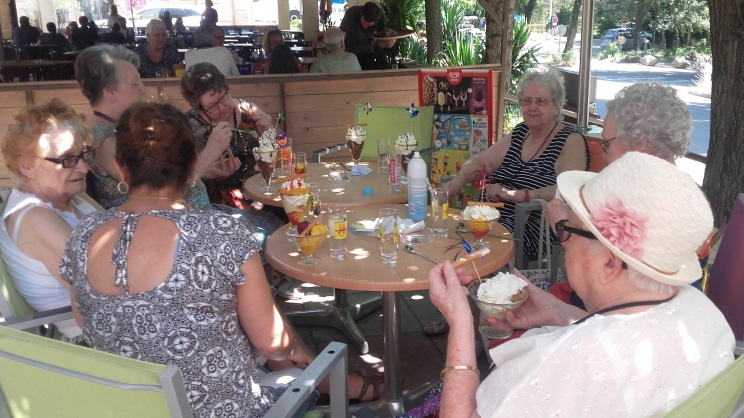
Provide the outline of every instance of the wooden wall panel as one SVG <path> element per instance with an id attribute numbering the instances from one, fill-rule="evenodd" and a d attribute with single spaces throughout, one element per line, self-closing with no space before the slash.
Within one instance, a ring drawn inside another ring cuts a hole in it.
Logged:
<path id="1" fill-rule="evenodd" d="M 396 71 L 374 71 L 332 75 L 324 74 L 263 75 L 227 77 L 232 96 L 253 102 L 274 118 L 282 108 L 287 118 L 280 129 L 285 129 L 294 142 L 294 150 L 308 153 L 308 159 L 314 150 L 343 142 L 347 124 L 354 122 L 356 104 L 368 102 L 379 105 L 393 105 L 406 106 L 418 101 L 416 70 L 400 70 Z M 75 81 L 51 81 L 47 82 L 0 84 L 0 132 L 4 133 L 16 113 L 28 104 L 40 104 L 54 97 L 61 98 L 76 110 L 89 116 L 93 113 Z M 181 96 L 179 79 L 144 79 L 148 97 L 163 97 L 180 109 L 185 111 L 191 108 Z M 0 188 L 12 186 L 13 181 L 0 156 Z M 494 66 L 494 73 L 494 109 L 498 109 L 498 105 L 502 97 L 499 93 L 500 67 Z M 327 160 L 347 159 L 347 152 L 342 151 L 328 156 Z M 494 130 L 495 139 L 500 137 L 501 117 L 497 115 Z"/>

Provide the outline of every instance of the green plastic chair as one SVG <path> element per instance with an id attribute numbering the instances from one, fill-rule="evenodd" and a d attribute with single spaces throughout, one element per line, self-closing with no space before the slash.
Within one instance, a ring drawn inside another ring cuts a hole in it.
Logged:
<path id="1" fill-rule="evenodd" d="M 162 365 L 136 360 L 47 338 L 21 331 L 34 322 L 8 321 L 0 327 L 0 417 L 17 418 L 73 417 L 80 418 L 133 417 L 163 418 L 193 417 L 180 370 L 176 365 Z M 331 375 L 331 416 L 348 417 L 347 387 L 347 346 L 333 341 L 308 367 L 270 410 L 266 418 L 290 417 L 327 374 Z"/>
<path id="2" fill-rule="evenodd" d="M 721 372 L 710 381 L 701 387 L 688 398 L 665 415 L 664 418 L 717 418 L 740 417 L 744 414 L 742 399 L 742 392 L 744 392 L 744 358 L 741 357 Z"/>

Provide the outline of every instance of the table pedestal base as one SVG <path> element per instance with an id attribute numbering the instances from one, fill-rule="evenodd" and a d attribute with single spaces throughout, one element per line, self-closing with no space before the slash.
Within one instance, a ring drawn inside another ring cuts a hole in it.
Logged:
<path id="1" fill-rule="evenodd" d="M 428 382 L 417 388 L 409 392 L 398 400 L 382 399 L 368 405 L 365 409 L 364 413 L 360 413 L 356 416 L 367 418 L 370 417 L 394 417 L 403 415 L 408 411 L 417 407 L 422 404 L 429 392 L 436 386 L 442 382 L 437 379 L 433 381 Z"/>
<path id="2" fill-rule="evenodd" d="M 348 340 L 350 344 L 362 354 L 366 354 L 370 351 L 368 343 L 356 324 L 356 320 L 367 315 L 381 307 L 381 296 L 376 296 L 352 305 L 348 303 L 347 291 L 343 289 L 334 289 L 334 304 L 328 308 L 289 312 L 284 313 L 293 325 L 326 326 L 335 328 L 341 331 Z"/>

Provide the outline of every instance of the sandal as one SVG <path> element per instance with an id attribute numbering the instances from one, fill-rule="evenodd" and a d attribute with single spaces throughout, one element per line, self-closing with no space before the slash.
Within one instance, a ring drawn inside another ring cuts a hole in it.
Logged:
<path id="1" fill-rule="evenodd" d="M 440 316 L 427 324 L 423 330 L 424 334 L 431 336 L 436 336 L 445 334 L 449 332 L 449 325 L 445 317 Z"/>
<path id="2" fill-rule="evenodd" d="M 304 298 L 305 294 L 301 286 L 297 280 L 285 275 L 280 275 L 279 278 L 273 285 L 275 289 L 275 295 L 289 300 L 295 300 Z"/>
<path id="3" fill-rule="evenodd" d="M 360 376 L 363 380 L 363 385 L 359 393 L 356 398 L 352 398 L 349 400 L 358 403 L 367 403 L 375 401 L 381 398 L 384 393 L 384 374 L 369 374 L 364 371 L 354 371 L 350 374 Z M 372 389 L 372 399 L 364 400 L 365 395 L 367 395 L 371 385 Z"/>

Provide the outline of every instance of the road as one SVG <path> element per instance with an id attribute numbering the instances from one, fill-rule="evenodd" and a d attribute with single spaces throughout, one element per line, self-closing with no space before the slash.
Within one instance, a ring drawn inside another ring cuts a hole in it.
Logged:
<path id="1" fill-rule="evenodd" d="M 691 141 L 690 152 L 702 155 L 707 155 L 710 135 L 710 117 L 711 99 L 690 93 L 696 85 L 694 81 L 697 73 L 693 70 L 685 70 L 677 69 L 668 64 L 659 64 L 653 67 L 629 63 L 619 63 L 593 58 L 591 65 L 592 76 L 598 77 L 596 102 L 597 102 L 596 112 L 603 117 L 607 114 L 605 103 L 613 98 L 618 91 L 630 84 L 646 81 L 658 81 L 665 85 L 674 87 L 678 92 L 681 99 L 687 103 L 693 123 L 693 130 L 690 137 Z M 558 40 L 544 40 L 540 42 L 542 51 L 556 52 L 558 48 Z M 580 41 L 578 39 L 573 46 L 577 57 L 579 56 Z M 593 53 L 598 53 L 600 48 L 598 40 L 594 40 Z M 565 38 L 562 38 L 561 45 L 565 45 Z M 578 71 L 578 65 L 570 69 Z"/>

